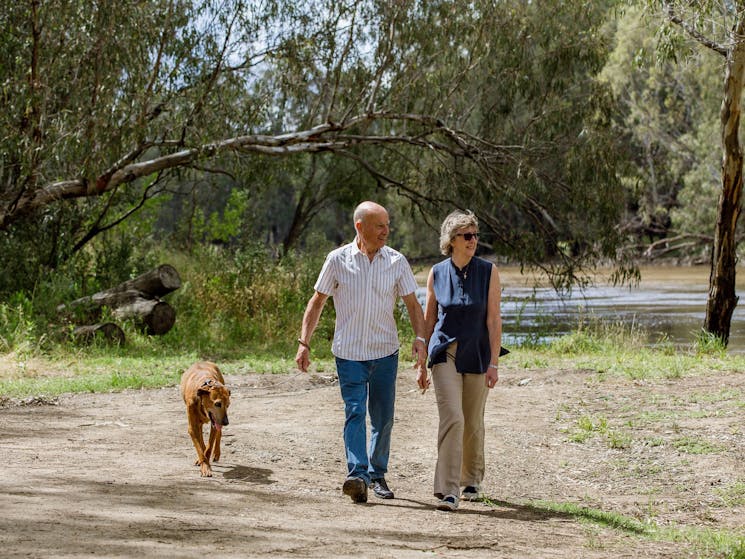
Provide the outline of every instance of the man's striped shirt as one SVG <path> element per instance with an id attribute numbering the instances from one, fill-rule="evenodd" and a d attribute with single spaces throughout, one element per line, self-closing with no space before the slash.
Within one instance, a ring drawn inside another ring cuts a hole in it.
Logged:
<path id="1" fill-rule="evenodd" d="M 416 290 L 417 284 L 410 266 L 403 254 L 385 245 L 376 253 L 372 261 L 359 250 L 356 240 L 329 253 L 315 285 L 315 291 L 333 297 L 336 314 L 336 321 L 332 352 L 337 357 L 350 360 L 363 361 L 387 357 L 399 349 L 398 333 L 393 311 L 398 297 L 408 295 Z"/>

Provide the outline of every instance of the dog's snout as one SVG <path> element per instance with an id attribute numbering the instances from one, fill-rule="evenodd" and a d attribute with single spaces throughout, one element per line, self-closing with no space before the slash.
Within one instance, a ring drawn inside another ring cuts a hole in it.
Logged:
<path id="1" fill-rule="evenodd" d="M 225 426 L 229 425 L 228 417 L 229 416 L 225 415 L 222 420 L 222 425 Z"/>

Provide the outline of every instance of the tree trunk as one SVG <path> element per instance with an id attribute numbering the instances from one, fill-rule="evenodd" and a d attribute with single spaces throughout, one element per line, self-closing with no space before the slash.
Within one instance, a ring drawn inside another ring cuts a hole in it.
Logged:
<path id="1" fill-rule="evenodd" d="M 78 342 L 85 343 L 92 343 L 97 337 L 102 337 L 105 341 L 114 343 L 118 345 L 124 345 L 125 341 L 125 335 L 122 329 L 114 323 L 108 322 L 108 323 L 80 326 L 74 329 L 72 333 L 73 339 Z"/>
<path id="2" fill-rule="evenodd" d="M 162 335 L 168 332 L 173 326 L 175 322 L 176 316 L 175 310 L 168 303 L 155 299 L 138 298 L 125 305 L 116 308 L 113 312 L 113 316 L 121 320 L 133 319 L 136 325 L 151 335 Z"/>
<path id="3" fill-rule="evenodd" d="M 719 200 L 714 242 L 712 254 L 708 297 L 704 329 L 721 339 L 727 345 L 729 338 L 732 315 L 738 301 L 735 291 L 736 267 L 736 228 L 742 208 L 743 172 L 743 155 L 739 135 L 743 81 L 745 74 L 745 20 L 740 20 L 733 35 L 734 45 L 727 57 L 724 97 L 720 111 L 723 155 L 722 162 L 722 189 Z"/>

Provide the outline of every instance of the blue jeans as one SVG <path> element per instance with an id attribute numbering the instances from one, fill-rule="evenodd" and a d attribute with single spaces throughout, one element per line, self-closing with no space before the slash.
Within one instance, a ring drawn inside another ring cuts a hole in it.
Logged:
<path id="1" fill-rule="evenodd" d="M 398 352 L 387 357 L 365 361 L 355 361 L 336 358 L 336 363 L 342 397 L 345 404 L 345 422 L 343 435 L 347 459 L 348 476 L 361 478 L 369 485 L 371 479 L 382 479 L 387 471 L 393 422 L 396 381 L 398 362 Z M 371 434 L 368 448 L 367 443 L 366 418 L 369 406 Z"/>

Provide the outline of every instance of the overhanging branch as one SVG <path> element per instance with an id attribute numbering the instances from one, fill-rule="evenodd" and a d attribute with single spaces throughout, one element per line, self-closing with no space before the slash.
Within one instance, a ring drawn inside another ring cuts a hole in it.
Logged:
<path id="1" fill-rule="evenodd" d="M 282 156 L 301 153 L 346 152 L 353 146 L 370 145 L 407 144 L 457 157 L 483 160 L 484 152 L 507 152 L 515 147 L 506 147 L 477 145 L 472 137 L 448 127 L 438 119 L 421 114 L 377 112 L 358 115 L 339 123 L 329 122 L 304 130 L 277 135 L 246 135 L 188 148 L 138 161 L 143 153 L 173 148 L 174 142 L 146 143 L 135 148 L 101 173 L 95 181 L 85 178 L 57 181 L 27 192 L 11 206 L 6 201 L 0 209 L 0 230 L 7 229 L 12 222 L 22 216 L 61 200 L 96 196 L 112 190 L 120 185 L 133 182 L 149 175 L 173 169 L 193 166 L 198 162 L 229 152 Z M 412 124 L 417 128 L 414 135 L 395 132 L 389 134 L 367 135 L 354 134 L 355 130 L 375 122 L 399 126 L 406 131 Z"/>

